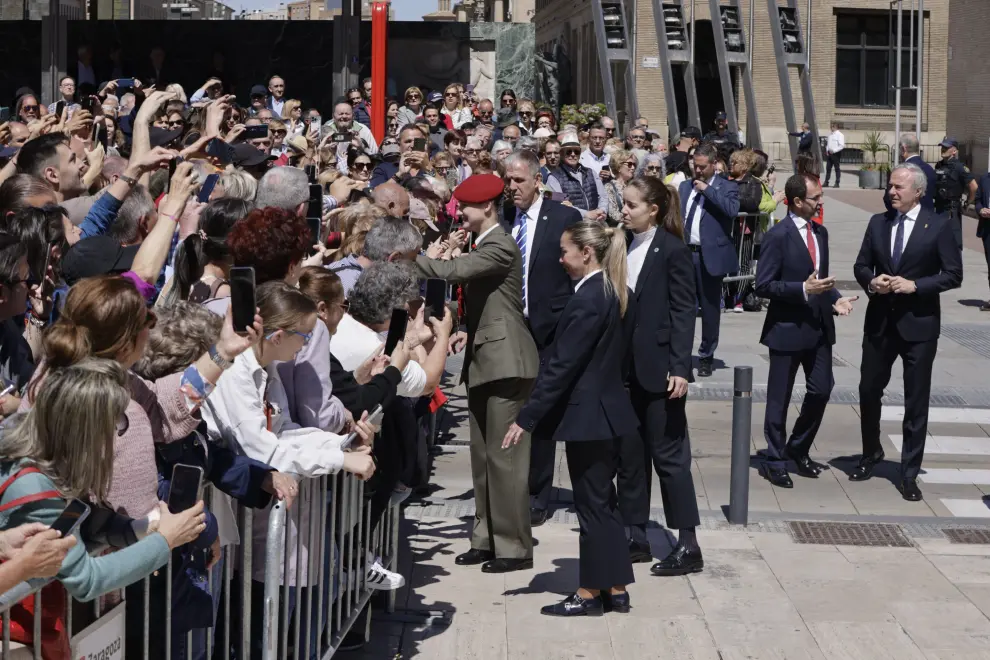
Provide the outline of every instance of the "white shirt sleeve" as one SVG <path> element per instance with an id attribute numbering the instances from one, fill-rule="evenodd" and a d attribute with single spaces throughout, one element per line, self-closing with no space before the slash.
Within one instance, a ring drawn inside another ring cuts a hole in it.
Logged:
<path id="1" fill-rule="evenodd" d="M 563 193 L 561 186 L 559 182 L 555 176 L 551 174 L 547 179 L 546 184 L 551 191 L 555 193 Z"/>
<path id="2" fill-rule="evenodd" d="M 427 383 L 427 376 L 424 369 L 417 362 L 409 361 L 402 373 L 402 378 L 397 388 L 397 392 L 398 396 L 413 398 L 417 398 L 423 395 L 423 391 Z"/>

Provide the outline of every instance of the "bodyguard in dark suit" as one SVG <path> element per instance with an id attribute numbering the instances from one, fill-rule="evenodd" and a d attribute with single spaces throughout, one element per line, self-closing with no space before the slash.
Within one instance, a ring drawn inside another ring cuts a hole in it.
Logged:
<path id="1" fill-rule="evenodd" d="M 899 144 L 901 162 L 918 166 L 925 174 L 927 181 L 926 189 L 920 203 L 921 207 L 928 210 L 934 211 L 935 207 L 934 199 L 936 191 L 936 174 L 934 168 L 925 161 L 920 154 L 920 144 L 916 134 L 908 133 L 901 136 Z M 889 191 L 885 191 L 884 202 L 888 212 L 894 212 L 891 205 Z"/>
<path id="2" fill-rule="evenodd" d="M 702 319 L 702 337 L 698 352 L 700 360 L 698 376 L 711 376 L 714 353 L 718 345 L 723 277 L 739 270 L 738 258 L 731 238 L 732 228 L 739 210 L 739 202 L 737 184 L 715 173 L 717 152 L 714 146 L 706 143 L 697 148 L 694 155 L 695 179 L 680 184 L 681 213 L 684 220 L 684 238 L 693 254 L 696 282 Z"/>
<path id="3" fill-rule="evenodd" d="M 667 527 L 680 533 L 675 549 L 651 570 L 656 575 L 681 575 L 702 570 L 703 561 L 695 530 L 700 521 L 691 469 L 691 453 L 686 420 L 686 396 L 691 373 L 691 356 L 696 312 L 695 275 L 690 251 L 684 242 L 676 194 L 654 177 L 641 177 L 629 182 L 624 189 L 623 223 L 630 233 L 627 261 L 629 286 L 633 289 L 631 307 L 625 322 L 630 339 L 627 346 L 628 385 L 641 432 L 621 437 L 618 476 L 619 506 L 630 532 L 629 555 L 634 562 L 651 561 L 652 555 L 645 531 L 649 516 L 652 464 L 658 475 Z"/>
<path id="4" fill-rule="evenodd" d="M 553 342 L 544 356 L 544 364 L 528 401 L 505 437 L 504 446 L 511 446 L 527 431 L 532 432 L 542 420 L 553 420 L 552 440 L 565 442 L 568 466 L 580 528 L 579 589 L 562 602 L 544 607 L 541 613 L 556 616 L 602 615 L 604 608 L 603 595 L 608 594 L 613 612 L 629 612 L 629 596 L 624 588 L 634 580 L 622 522 L 616 504 L 616 492 L 614 487 L 616 438 L 636 431 L 636 417 L 622 380 L 623 341 L 622 318 L 627 303 L 625 243 L 623 231 L 586 220 L 565 231 L 560 243 L 560 260 L 575 283 L 575 291 L 562 312 Z M 551 412 L 560 404 L 564 404 L 561 415 Z"/>
<path id="5" fill-rule="evenodd" d="M 560 263 L 560 240 L 564 230 L 580 221 L 581 217 L 577 210 L 543 198 L 540 187 L 539 161 L 529 150 L 512 152 L 505 160 L 505 176 L 512 198 L 515 214 L 503 217 L 503 226 L 516 242 L 523 256 L 523 283 L 522 292 L 524 312 L 541 358 L 541 369 L 545 362 L 545 352 L 553 341 L 560 316 L 572 293 L 572 281 Z M 534 526 L 543 524 L 549 514 L 549 505 L 555 461 L 555 443 L 542 428 L 537 428 L 533 436 L 530 473 L 531 519 Z"/>
<path id="6" fill-rule="evenodd" d="M 977 236 L 981 238 L 983 243 L 986 261 L 990 269 L 990 173 L 984 175 L 979 179 L 977 193 L 975 201 L 975 206 L 978 219 Z M 990 300 L 981 306 L 981 311 L 990 311 Z"/>
<path id="7" fill-rule="evenodd" d="M 793 484 L 786 469 L 787 460 L 794 460 L 800 475 L 816 479 L 825 467 L 810 459 L 808 454 L 821 424 L 834 383 L 831 359 L 835 336 L 833 313 L 848 316 L 857 297 L 845 298 L 834 288 L 834 277 L 829 276 L 828 234 L 824 226 L 812 221 L 821 207 L 822 189 L 815 179 L 795 174 L 786 181 L 785 190 L 789 214 L 764 235 L 755 285 L 757 295 L 770 300 L 760 341 L 770 350 L 770 365 L 764 431 L 768 446 L 763 473 L 777 487 L 792 488 Z M 799 416 L 789 440 L 785 443 L 787 412 L 798 367 L 805 371 L 806 391 Z"/>
<path id="8" fill-rule="evenodd" d="M 900 165 L 891 173 L 889 190 L 894 213 L 874 215 L 870 220 L 854 269 L 855 277 L 869 296 L 865 322 L 860 387 L 861 424 L 863 455 L 849 479 L 856 481 L 870 479 L 875 465 L 885 457 L 880 439 L 881 397 L 890 379 L 893 362 L 900 356 L 903 363 L 905 402 L 901 474 L 901 490 L 905 500 L 916 501 L 923 499 L 916 480 L 922 463 L 927 429 L 932 366 L 936 355 L 941 320 L 939 294 L 960 286 L 963 274 L 961 256 L 950 219 L 921 208 L 920 201 L 927 184 L 924 173 L 915 165 Z"/>

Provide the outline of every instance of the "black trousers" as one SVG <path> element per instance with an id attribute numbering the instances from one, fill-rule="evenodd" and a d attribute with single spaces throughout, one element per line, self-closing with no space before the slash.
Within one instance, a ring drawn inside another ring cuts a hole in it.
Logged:
<path id="1" fill-rule="evenodd" d="M 554 472 L 556 464 L 556 442 L 552 437 L 549 423 L 538 424 L 532 433 L 529 478 L 530 506 L 534 509 L 547 510 L 550 505 Z M 537 343 L 540 354 L 542 365 L 546 347 L 542 347 Z M 557 414 L 555 410 L 551 415 Z"/>
<path id="2" fill-rule="evenodd" d="M 768 445 L 767 460 L 769 464 L 781 467 L 786 462 L 785 451 L 796 457 L 807 456 L 821 424 L 834 383 L 831 360 L 833 347 L 823 344 L 812 349 L 796 352 L 785 352 L 770 350 L 770 366 L 767 387 L 767 401 L 765 411 L 764 433 Z M 799 367 L 803 368 L 806 382 L 806 392 L 799 415 L 789 440 L 785 443 L 787 432 L 787 412 L 796 374 Z"/>
<path id="3" fill-rule="evenodd" d="M 692 252 L 694 264 L 696 284 L 702 321 L 702 335 L 698 350 L 698 356 L 702 359 L 709 359 L 713 357 L 719 341 L 723 275 L 710 275 L 705 267 L 701 250 Z"/>
<path id="4" fill-rule="evenodd" d="M 640 433 L 621 437 L 617 451 L 619 459 L 617 478 L 619 501 L 624 523 L 630 527 L 633 540 L 646 545 L 645 527 L 649 517 L 652 484 L 651 463 L 659 478 L 662 501 L 667 527 L 671 529 L 683 529 L 699 526 L 700 519 L 691 469 L 691 452 L 686 419 L 686 397 L 668 399 L 666 395 L 647 392 L 633 380 L 630 385 L 630 395 L 640 423 Z"/>
<path id="5" fill-rule="evenodd" d="M 579 521 L 579 587 L 600 590 L 631 584 L 634 578 L 623 525 L 618 509 L 617 496 L 613 481 L 615 474 L 615 439 L 606 440 L 565 442 L 565 450 L 574 499 L 574 505 Z"/>
<path id="6" fill-rule="evenodd" d="M 894 328 L 882 336 L 865 336 L 863 343 L 860 386 L 861 428 L 864 455 L 873 455 L 882 451 L 880 436 L 881 400 L 884 389 L 889 382 L 893 363 L 899 356 L 902 360 L 905 398 L 905 412 L 903 421 L 902 478 L 914 479 L 918 476 L 922 464 L 927 431 L 932 368 L 937 350 L 938 339 L 920 342 L 908 342 L 902 339 Z"/>
<path id="7" fill-rule="evenodd" d="M 982 239 L 983 244 L 984 248 L 985 256 L 988 266 L 988 272 L 990 272 L 990 230 L 987 230 Z M 987 278 L 990 279 L 990 277 Z"/>
<path id="8" fill-rule="evenodd" d="M 833 167 L 835 168 L 836 176 L 836 186 L 838 186 L 841 178 L 840 160 L 840 156 L 839 152 L 834 154 L 828 154 L 826 164 L 825 185 L 827 186 L 830 180 Z"/>

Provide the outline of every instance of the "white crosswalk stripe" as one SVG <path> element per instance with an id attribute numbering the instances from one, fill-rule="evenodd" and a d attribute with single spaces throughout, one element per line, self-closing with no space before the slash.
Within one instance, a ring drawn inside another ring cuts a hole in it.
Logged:
<path id="1" fill-rule="evenodd" d="M 926 439 L 925 458 L 932 456 L 944 457 L 949 456 L 969 457 L 974 460 L 990 455 L 990 438 L 980 425 L 990 425 L 990 409 L 962 408 L 930 408 L 929 423 L 950 423 L 967 426 L 952 430 L 969 435 L 931 435 Z M 970 468 L 935 468 L 923 467 L 919 480 L 923 484 L 936 485 L 990 487 L 990 469 Z M 990 498 L 982 497 L 957 498 L 947 497 L 939 499 L 952 516 L 963 518 L 990 518 Z M 904 408 L 896 406 L 883 406 L 882 421 L 894 422 L 903 420 Z M 903 440 L 902 434 L 886 434 L 890 445 L 900 453 Z"/>

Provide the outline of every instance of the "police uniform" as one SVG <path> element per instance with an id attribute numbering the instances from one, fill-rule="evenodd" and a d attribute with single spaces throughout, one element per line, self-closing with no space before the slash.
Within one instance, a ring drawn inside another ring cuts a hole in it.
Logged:
<path id="1" fill-rule="evenodd" d="M 962 197 L 968 193 L 969 187 L 974 178 L 966 166 L 960 162 L 957 157 L 941 159 L 935 166 L 936 187 L 934 203 L 936 212 L 940 214 L 949 214 L 957 245 L 962 249 Z M 940 144 L 943 148 L 958 147 L 958 141 L 946 137 Z"/>
<path id="2" fill-rule="evenodd" d="M 719 134 L 718 129 L 707 132 L 702 141 L 711 143 L 722 149 L 729 147 L 736 149 L 741 148 L 741 142 L 737 133 L 730 131 L 727 128 L 724 133 Z M 726 114 L 720 111 L 716 115 L 715 123 L 727 120 Z"/>

